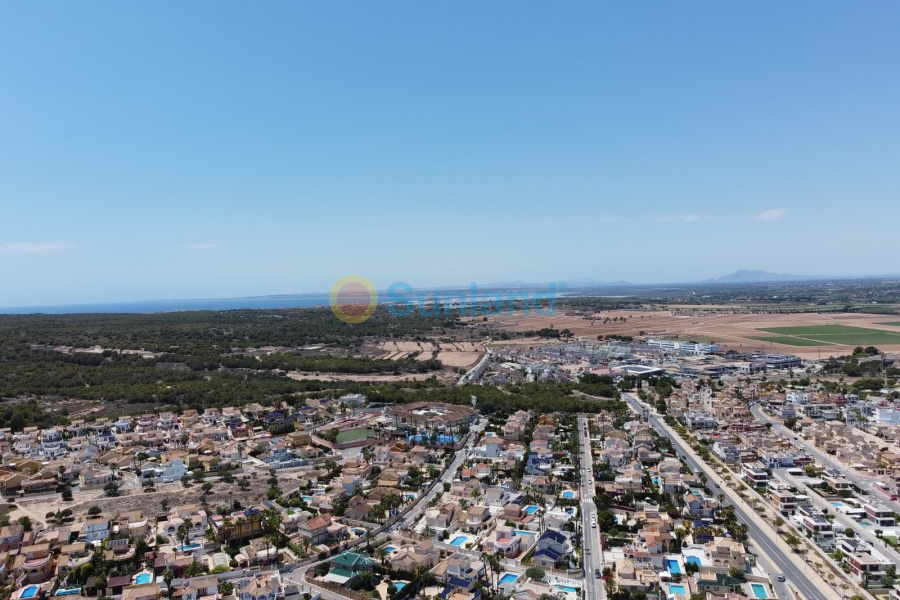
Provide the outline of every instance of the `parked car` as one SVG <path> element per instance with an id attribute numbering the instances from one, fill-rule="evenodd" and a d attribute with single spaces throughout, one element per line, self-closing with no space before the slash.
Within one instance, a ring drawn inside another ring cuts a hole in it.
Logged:
<path id="1" fill-rule="evenodd" d="M 595 568 L 594 574 L 595 578 L 599 579 L 601 577 L 601 573 L 599 568 Z"/>

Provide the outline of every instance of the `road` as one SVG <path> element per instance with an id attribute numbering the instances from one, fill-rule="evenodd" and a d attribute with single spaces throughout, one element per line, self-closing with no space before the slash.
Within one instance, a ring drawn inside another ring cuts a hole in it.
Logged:
<path id="1" fill-rule="evenodd" d="M 693 471 L 705 473 L 710 486 L 730 500 L 740 521 L 747 525 L 748 533 L 753 545 L 773 561 L 774 565 L 764 556 L 758 556 L 757 563 L 773 578 L 772 585 L 779 598 L 791 598 L 787 583 L 789 583 L 809 600 L 841 597 L 814 573 L 806 573 L 806 566 L 785 544 L 781 546 L 773 530 L 767 530 L 761 523 L 760 516 L 741 503 L 735 492 L 722 482 L 714 470 L 701 461 L 692 450 L 677 434 L 670 430 L 650 406 L 643 403 L 629 394 L 622 394 L 624 398 L 639 416 L 646 414 L 650 426 L 661 435 L 668 438 L 684 461 Z M 783 573 L 788 582 L 777 582 L 775 578 Z"/>
<path id="2" fill-rule="evenodd" d="M 752 414 L 762 422 L 772 423 L 772 428 L 784 437 L 790 440 L 796 446 L 804 450 L 821 464 L 839 471 L 849 481 L 864 491 L 870 493 L 875 501 L 889 508 L 900 515 L 900 503 L 891 500 L 882 493 L 876 491 L 873 482 L 878 479 L 873 475 L 862 475 L 823 452 L 819 450 L 813 445 L 808 443 L 797 434 L 789 430 L 784 426 L 782 421 L 774 419 L 765 414 L 760 405 L 753 405 L 751 409 Z"/>
<path id="3" fill-rule="evenodd" d="M 581 500 L 583 535 L 583 557 L 585 576 L 584 588 L 586 600 L 601 600 L 605 595 L 605 590 L 601 579 L 595 578 L 595 569 L 603 569 L 602 551 L 599 533 L 599 529 L 591 527 L 591 516 L 596 517 L 597 510 L 593 500 L 594 493 L 593 489 L 592 454 L 589 436 L 584 434 L 587 424 L 587 418 L 584 414 L 578 417 L 578 431 L 582 445 L 581 450 L 582 454 L 580 479 L 581 483 Z"/>

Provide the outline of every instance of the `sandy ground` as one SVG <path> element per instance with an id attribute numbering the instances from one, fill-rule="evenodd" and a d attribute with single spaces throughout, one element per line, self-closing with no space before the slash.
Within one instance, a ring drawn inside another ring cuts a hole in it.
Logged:
<path id="1" fill-rule="evenodd" d="M 878 324 L 883 322 L 900 321 L 900 317 L 848 313 L 832 314 L 805 313 L 797 314 L 704 314 L 697 312 L 691 315 L 669 311 L 605 311 L 591 316 L 559 314 L 546 317 L 515 315 L 501 315 L 488 318 L 493 326 L 515 331 L 534 331 L 546 327 L 571 330 L 574 335 L 595 339 L 599 335 L 619 335 L 638 336 L 642 330 L 645 337 L 678 335 L 683 338 L 699 341 L 714 341 L 740 351 L 760 350 L 795 354 L 805 358 L 814 358 L 845 354 L 852 350 L 852 346 L 792 346 L 759 341 L 751 338 L 772 335 L 756 330 L 761 328 L 835 324 L 900 332 L 900 327 Z M 879 349 L 889 352 L 900 352 L 900 345 L 878 345 Z M 701 311 L 703 307 L 691 307 L 695 311 Z"/>
<path id="2" fill-rule="evenodd" d="M 479 352 L 475 352 L 453 351 L 454 352 L 441 351 L 437 357 L 445 366 L 456 367 L 467 367 L 477 362 L 483 353 Z"/>

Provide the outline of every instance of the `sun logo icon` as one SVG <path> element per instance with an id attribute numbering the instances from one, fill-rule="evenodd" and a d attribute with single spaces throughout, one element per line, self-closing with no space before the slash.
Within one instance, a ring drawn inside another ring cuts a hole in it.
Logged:
<path id="1" fill-rule="evenodd" d="M 374 314 L 378 304 L 378 294 L 372 282 L 365 277 L 357 275 L 348 275 L 338 280 L 332 287 L 329 298 L 329 304 L 336 317 L 347 323 L 356 324 L 364 322 Z"/>

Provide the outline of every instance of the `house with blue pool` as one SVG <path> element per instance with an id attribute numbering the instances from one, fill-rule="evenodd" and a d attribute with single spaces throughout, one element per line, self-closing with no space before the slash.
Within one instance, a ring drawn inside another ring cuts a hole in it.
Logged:
<path id="1" fill-rule="evenodd" d="M 569 538 L 564 532 L 553 530 L 547 530 L 538 538 L 532 560 L 535 566 L 551 568 L 558 568 L 564 565 L 568 560 L 574 550 Z"/>

